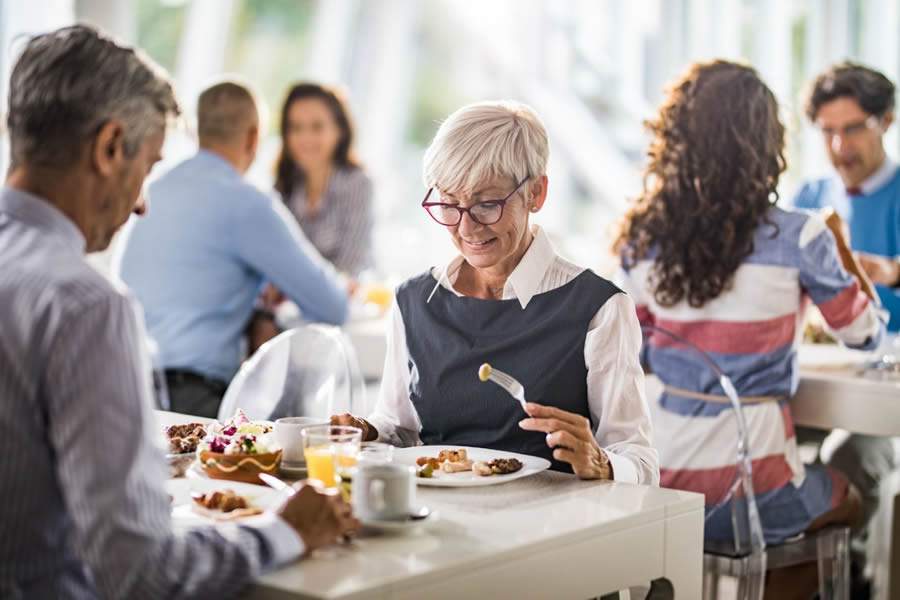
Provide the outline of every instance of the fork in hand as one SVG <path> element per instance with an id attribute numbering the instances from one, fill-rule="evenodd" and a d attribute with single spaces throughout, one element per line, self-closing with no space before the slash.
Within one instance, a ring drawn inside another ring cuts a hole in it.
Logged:
<path id="1" fill-rule="evenodd" d="M 502 371 L 492 368 L 488 363 L 483 363 L 478 371 L 479 380 L 484 381 L 491 381 L 504 389 L 521 404 L 523 411 L 525 408 L 524 386 L 512 376 Z"/>

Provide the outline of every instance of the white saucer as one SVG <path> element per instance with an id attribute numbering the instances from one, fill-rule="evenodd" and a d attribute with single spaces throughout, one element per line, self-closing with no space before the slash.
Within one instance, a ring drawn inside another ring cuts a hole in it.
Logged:
<path id="1" fill-rule="evenodd" d="M 428 516 L 418 519 L 394 520 L 377 520 L 359 519 L 364 529 L 375 532 L 391 534 L 403 534 L 416 532 L 429 525 L 433 524 L 439 520 L 440 516 L 438 512 L 429 510 Z"/>

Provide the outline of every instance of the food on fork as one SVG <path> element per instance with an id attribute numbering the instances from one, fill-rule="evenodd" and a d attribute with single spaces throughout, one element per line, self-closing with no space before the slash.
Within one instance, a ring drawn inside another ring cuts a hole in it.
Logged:
<path id="1" fill-rule="evenodd" d="M 479 379 L 483 382 L 487 382 L 490 377 L 492 369 L 489 363 L 484 363 L 479 367 L 478 374 Z"/>

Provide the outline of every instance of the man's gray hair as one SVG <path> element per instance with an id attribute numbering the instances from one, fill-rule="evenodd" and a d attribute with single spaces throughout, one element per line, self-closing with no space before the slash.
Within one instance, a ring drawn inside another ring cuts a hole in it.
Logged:
<path id="1" fill-rule="evenodd" d="M 67 167 L 76 161 L 84 143 L 93 137 L 103 125 L 113 119 L 122 120 L 125 130 L 123 144 L 126 157 L 134 156 L 146 136 L 166 126 L 167 120 L 181 113 L 171 83 L 163 70 L 138 50 L 120 45 L 89 26 L 76 25 L 33 37 L 28 42 L 13 69 L 10 82 L 8 125 L 13 166 L 25 163 L 47 167 Z"/>
<path id="2" fill-rule="evenodd" d="M 440 127 L 424 157 L 424 182 L 427 187 L 437 186 L 443 191 L 457 193 L 471 193 L 480 183 L 502 177 L 518 183 L 525 178 L 545 175 L 549 153 L 548 137 L 544 126 L 534 110 L 525 104 L 511 101 L 487 101 L 464 106 L 449 116 Z"/>

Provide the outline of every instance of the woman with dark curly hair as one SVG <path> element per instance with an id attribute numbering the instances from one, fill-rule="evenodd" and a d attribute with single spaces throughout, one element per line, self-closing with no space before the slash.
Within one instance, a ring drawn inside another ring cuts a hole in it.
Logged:
<path id="1" fill-rule="evenodd" d="M 693 65 L 669 90 L 657 117 L 647 124 L 653 136 L 643 192 L 624 217 L 615 247 L 623 262 L 617 283 L 633 296 L 642 323 L 653 323 L 680 335 L 705 350 L 730 377 L 747 405 L 744 409 L 750 430 L 755 487 L 767 542 L 776 543 L 825 522 L 852 522 L 858 508 L 858 498 L 842 475 L 820 465 L 804 465 L 799 459 L 788 400 L 797 388 L 796 345 L 804 311 L 810 300 L 817 304 L 835 336 L 851 347 L 874 348 L 883 330 L 874 306 L 841 264 L 833 235 L 819 216 L 782 210 L 776 206 L 778 181 L 785 168 L 784 134 L 775 97 L 752 68 L 724 61 Z M 661 464 L 661 485 L 706 494 L 708 510 L 727 502 L 736 462 L 736 423 L 717 378 L 698 358 L 659 335 L 648 335 L 644 360 L 666 385 L 654 423 Z M 732 539 L 729 510 L 716 510 L 706 523 L 706 539 Z"/>

